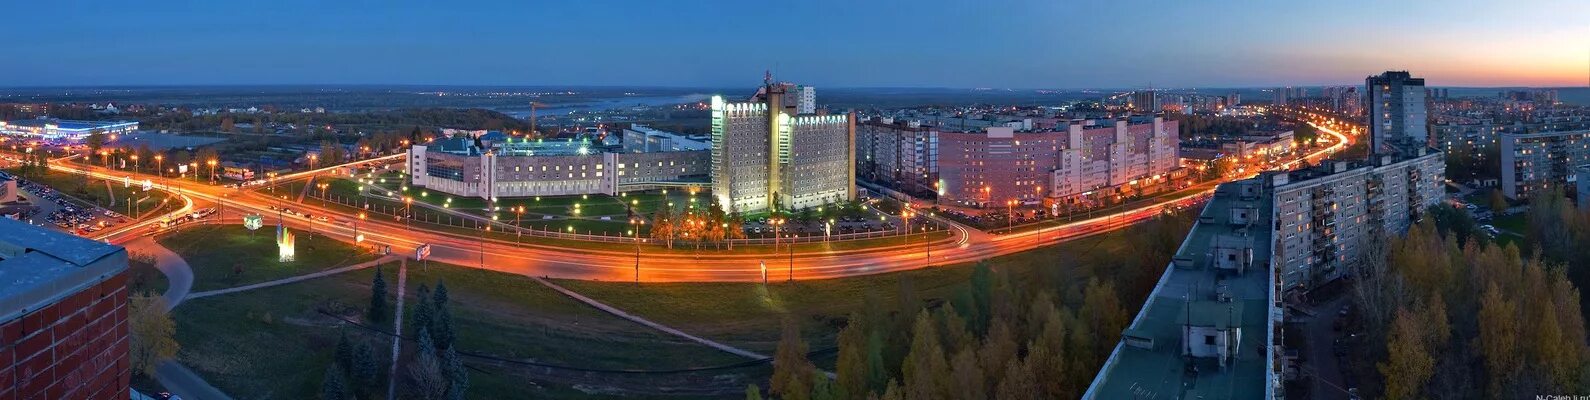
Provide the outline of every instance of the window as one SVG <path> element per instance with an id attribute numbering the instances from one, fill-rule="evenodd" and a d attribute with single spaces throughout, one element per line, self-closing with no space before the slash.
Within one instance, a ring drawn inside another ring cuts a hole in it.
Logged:
<path id="1" fill-rule="evenodd" d="M 1211 346 L 1215 344 L 1215 336 L 1213 335 L 1205 335 L 1205 336 L 1204 344 L 1207 345 L 1212 345 Z"/>

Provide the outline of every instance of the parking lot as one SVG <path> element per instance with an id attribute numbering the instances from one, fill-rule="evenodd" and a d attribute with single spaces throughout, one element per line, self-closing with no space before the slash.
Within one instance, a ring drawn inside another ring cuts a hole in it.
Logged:
<path id="1" fill-rule="evenodd" d="M 60 194 L 50 187 L 23 179 L 16 179 L 21 197 L 37 208 L 23 215 L 19 215 L 19 219 L 43 226 L 52 225 L 62 230 L 82 234 L 92 233 L 114 226 L 129 222 L 128 218 L 116 212 L 80 202 Z"/>

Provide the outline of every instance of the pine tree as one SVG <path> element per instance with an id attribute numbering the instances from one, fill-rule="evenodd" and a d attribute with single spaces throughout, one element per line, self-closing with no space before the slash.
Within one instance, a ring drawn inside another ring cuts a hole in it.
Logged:
<path id="1" fill-rule="evenodd" d="M 802 339 L 799 327 L 792 318 L 787 318 L 784 323 L 783 333 L 775 354 L 773 362 L 774 369 L 770 384 L 770 394 L 776 397 L 787 399 L 801 397 L 812 387 L 812 375 L 815 368 L 807 358 L 807 345 Z"/>
<path id="2" fill-rule="evenodd" d="M 327 368 L 321 389 L 320 396 L 322 400 L 340 400 L 345 399 L 346 385 L 342 380 L 343 372 L 334 364 Z"/>
<path id="3" fill-rule="evenodd" d="M 345 371 L 350 371 L 354 368 L 353 359 L 353 350 L 351 345 L 347 338 L 346 332 L 342 332 L 335 348 L 334 361 L 335 365 L 341 368 Z"/>
<path id="4" fill-rule="evenodd" d="M 463 398 L 469 386 L 469 379 L 468 372 L 457 352 L 455 347 L 449 347 L 444 352 L 443 360 L 446 377 L 449 383 L 448 394 L 448 399 L 458 400 Z"/>
<path id="5" fill-rule="evenodd" d="M 428 287 L 424 284 L 420 284 L 416 290 L 416 299 L 415 306 L 410 317 L 412 326 L 416 335 L 421 328 L 430 328 L 434 333 L 434 328 L 433 321 L 435 317 L 433 302 L 429 301 L 430 291 Z"/>
<path id="6" fill-rule="evenodd" d="M 449 295 L 447 287 L 445 285 L 445 281 L 438 281 L 433 296 L 434 305 L 438 309 L 446 307 L 449 300 Z"/>
<path id="7" fill-rule="evenodd" d="M 353 383 L 355 393 L 358 398 L 369 398 L 372 391 L 377 382 L 380 367 L 373 349 L 368 343 L 361 342 L 354 353 L 355 363 L 353 371 L 354 378 Z"/>
<path id="8" fill-rule="evenodd" d="M 902 365 L 902 372 L 904 383 L 905 397 L 912 399 L 949 399 L 949 369 L 939 342 L 938 335 L 934 327 L 934 319 L 924 308 L 917 316 L 909 352 Z"/>
<path id="9" fill-rule="evenodd" d="M 389 313 L 387 309 L 387 287 L 381 272 L 381 267 L 377 265 L 371 285 L 371 298 L 368 313 L 368 319 L 374 322 L 383 322 Z"/>
<path id="10" fill-rule="evenodd" d="M 434 343 L 427 328 L 421 328 L 418 338 L 414 358 L 408 369 L 408 373 L 411 383 L 410 388 L 414 396 L 423 399 L 441 399 L 445 394 L 449 386 L 442 367 L 437 357 Z"/>
<path id="11" fill-rule="evenodd" d="M 436 334 L 436 343 L 439 348 L 450 348 L 453 346 L 456 336 L 452 314 L 447 306 L 439 309 L 433 324 Z"/>

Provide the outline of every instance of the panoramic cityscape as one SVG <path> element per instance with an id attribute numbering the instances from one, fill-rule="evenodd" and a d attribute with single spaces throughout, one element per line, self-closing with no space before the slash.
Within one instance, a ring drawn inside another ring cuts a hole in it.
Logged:
<path id="1" fill-rule="evenodd" d="M 291 0 L 276 2 L 120 4 L 67 2 L 17 5 L 18 14 L 75 17 L 10 21 L 13 52 L 0 76 L 0 399 L 1415 399 L 1580 399 L 1590 395 L 1590 343 L 1582 285 L 1590 285 L 1590 180 L 1590 2 L 1234 4 L 934 0 L 910 3 L 575 2 L 571 3 L 335 4 Z"/>

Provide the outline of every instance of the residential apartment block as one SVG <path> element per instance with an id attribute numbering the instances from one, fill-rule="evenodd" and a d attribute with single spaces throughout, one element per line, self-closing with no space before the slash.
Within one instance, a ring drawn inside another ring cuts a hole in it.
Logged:
<path id="1" fill-rule="evenodd" d="M 1566 185 L 1575 183 L 1577 179 L 1574 168 L 1590 163 L 1590 129 L 1580 130 L 1519 134 L 1503 133 L 1498 136 L 1501 160 L 1501 189 L 1507 197 L 1517 199 L 1526 198 L 1535 193 L 1556 188 L 1567 189 Z"/>

